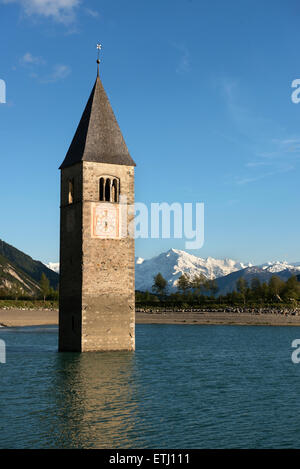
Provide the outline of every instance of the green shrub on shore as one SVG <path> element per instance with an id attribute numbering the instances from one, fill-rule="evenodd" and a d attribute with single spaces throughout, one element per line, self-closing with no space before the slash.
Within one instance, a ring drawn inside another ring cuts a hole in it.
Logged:
<path id="1" fill-rule="evenodd" d="M 58 309 L 58 301 L 48 301 L 38 300 L 28 299 L 22 300 L 4 299 L 0 300 L 0 309 Z"/>

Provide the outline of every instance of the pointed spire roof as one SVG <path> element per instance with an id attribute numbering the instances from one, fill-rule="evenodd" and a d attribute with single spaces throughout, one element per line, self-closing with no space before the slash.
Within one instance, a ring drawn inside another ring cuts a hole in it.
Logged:
<path id="1" fill-rule="evenodd" d="M 86 161 L 121 165 L 136 166 L 130 155 L 118 124 L 108 98 L 101 81 L 98 73 L 96 80 L 88 101 L 68 151 L 60 169 L 70 166 L 82 161 Z"/>

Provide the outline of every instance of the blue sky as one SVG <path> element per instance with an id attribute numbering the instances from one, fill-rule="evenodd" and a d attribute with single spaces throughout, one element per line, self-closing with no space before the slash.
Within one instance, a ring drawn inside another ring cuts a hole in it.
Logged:
<path id="1" fill-rule="evenodd" d="M 1 172 L 1 238 L 36 258 L 46 262 L 59 260 L 59 166 L 65 155 L 95 79 L 96 42 L 102 42 L 101 77 L 131 154 L 136 162 L 136 200 L 140 202 L 205 202 L 205 242 L 203 248 L 191 252 L 202 257 L 229 257 L 254 263 L 276 260 L 300 261 L 299 244 L 300 227 L 299 206 L 300 106 L 291 101 L 292 81 L 300 77 L 299 41 L 300 6 L 298 1 L 224 0 L 126 0 L 0 0 L 1 61 L 0 76 L 7 85 L 7 103 L 0 106 Z M 149 240 L 136 240 L 136 256 L 149 257 L 173 247 L 184 250 L 184 240 Z"/>

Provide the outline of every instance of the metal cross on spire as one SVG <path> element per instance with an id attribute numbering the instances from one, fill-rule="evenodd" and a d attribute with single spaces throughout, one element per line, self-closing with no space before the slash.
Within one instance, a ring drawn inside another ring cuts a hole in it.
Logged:
<path id="1" fill-rule="evenodd" d="M 98 54 L 97 59 L 97 76 L 99 76 L 99 72 L 100 56 L 100 52 L 102 48 L 102 45 L 98 43 L 96 47 L 97 47 Z"/>

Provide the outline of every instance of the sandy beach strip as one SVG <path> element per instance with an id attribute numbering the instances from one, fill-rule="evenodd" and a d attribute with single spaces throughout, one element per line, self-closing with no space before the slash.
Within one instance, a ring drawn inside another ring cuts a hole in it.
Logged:
<path id="1" fill-rule="evenodd" d="M 10 327 L 34 326 L 45 325 L 58 325 L 58 310 L 43 310 L 39 309 L 35 310 L 5 309 L 0 309 L 0 325 Z"/>
<path id="2" fill-rule="evenodd" d="M 300 326 L 300 316 L 277 314 L 258 314 L 218 312 L 179 312 L 136 312 L 136 324 L 175 324 L 198 325 L 261 325 L 284 326 Z M 58 310 L 40 310 L 0 309 L 0 325 L 10 327 L 34 326 L 43 325 L 58 325 Z"/>

